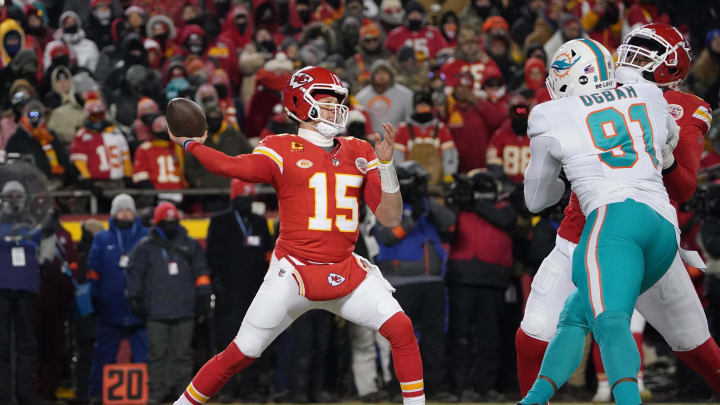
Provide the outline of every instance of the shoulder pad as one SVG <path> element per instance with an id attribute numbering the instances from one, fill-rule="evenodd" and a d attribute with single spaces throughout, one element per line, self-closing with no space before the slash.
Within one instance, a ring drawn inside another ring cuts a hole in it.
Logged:
<path id="1" fill-rule="evenodd" d="M 544 134 L 552 130 L 553 124 L 547 114 L 548 106 L 555 103 L 546 102 L 536 106 L 531 111 L 528 120 L 528 136 L 531 137 Z"/>

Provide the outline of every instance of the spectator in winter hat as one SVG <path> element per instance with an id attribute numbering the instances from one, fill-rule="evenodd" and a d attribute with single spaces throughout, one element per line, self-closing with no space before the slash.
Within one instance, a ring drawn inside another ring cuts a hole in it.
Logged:
<path id="1" fill-rule="evenodd" d="M 134 313 L 147 320 L 148 350 L 148 374 L 149 404 L 162 404 L 165 397 L 171 395 L 192 376 L 192 355 L 191 344 L 196 319 L 201 320 L 210 312 L 210 279 L 204 252 L 197 241 L 188 236 L 187 230 L 179 223 L 179 212 L 171 203 L 163 202 L 156 207 L 153 219 L 154 226 L 147 237 L 138 243 L 131 253 L 127 273 L 127 294 Z"/>
<path id="2" fill-rule="evenodd" d="M 164 15 L 155 15 L 149 18 L 145 26 L 145 33 L 147 38 L 155 39 L 160 46 L 166 58 L 170 58 L 179 53 L 179 48 L 175 45 L 174 40 L 177 37 L 175 25 L 171 19 Z"/>
<path id="3" fill-rule="evenodd" d="M 252 39 L 252 34 L 254 30 L 253 20 L 249 16 L 248 10 L 243 4 L 238 4 L 231 9 L 222 26 L 222 34 L 230 38 L 238 50 L 243 49 Z M 291 25 L 292 23 L 292 16 L 291 18 Z"/>
<path id="4" fill-rule="evenodd" d="M 153 114 L 159 113 L 159 108 L 156 102 L 152 98 L 144 97 L 137 102 L 137 115 L 135 120 L 132 125 L 134 137 L 140 144 L 151 139 L 150 127 L 151 123 L 151 118 Z"/>
<path id="5" fill-rule="evenodd" d="M 94 40 L 99 49 L 103 49 L 104 47 L 113 43 L 111 34 L 112 12 L 110 0 L 92 0 L 90 3 L 90 13 L 88 19 L 88 37 Z"/>
<path id="6" fill-rule="evenodd" d="M 49 42 L 53 40 L 53 30 L 47 26 L 47 15 L 41 2 L 25 5 L 25 14 L 27 21 L 25 25 L 26 27 L 26 35 L 34 38 L 40 49 L 42 51 Z"/>
<path id="7" fill-rule="evenodd" d="M 26 46 L 25 41 L 25 34 L 19 23 L 11 19 L 7 19 L 0 24 L 0 67 L 8 66 L 10 62 L 17 53 Z"/>
<path id="8" fill-rule="evenodd" d="M 405 16 L 405 11 L 400 0 L 381 0 L 380 7 L 379 19 L 385 30 L 387 32 L 403 24 Z"/>
<path id="9" fill-rule="evenodd" d="M 524 81 L 526 86 L 531 90 L 536 91 L 544 87 L 546 75 L 546 66 L 543 60 L 536 57 L 532 57 L 526 61 L 524 68 Z"/>
<path id="10" fill-rule="evenodd" d="M 397 127 L 402 121 L 407 121 L 412 113 L 412 98 L 413 92 L 405 86 L 395 82 L 394 77 L 395 73 L 389 62 L 382 60 L 376 60 L 373 64 L 370 70 L 370 84 L 358 92 L 356 98 L 359 104 L 363 106 L 370 116 L 374 132 L 379 132 L 382 128 L 382 123 L 388 122 Z"/>
<path id="11" fill-rule="evenodd" d="M 70 50 L 71 54 L 75 56 L 78 66 L 86 68 L 90 71 L 94 72 L 99 59 L 99 51 L 97 45 L 91 40 L 86 38 L 84 30 L 81 27 L 81 21 L 79 16 L 73 11 L 64 11 L 59 18 L 59 29 L 55 32 L 54 37 L 67 45 Z"/>
<path id="12" fill-rule="evenodd" d="M 148 229 L 142 225 L 142 220 L 137 214 L 135 202 L 131 196 L 123 193 L 114 197 L 111 204 L 109 226 L 109 230 L 102 230 L 94 236 L 87 259 L 87 278 L 91 286 L 91 291 L 98 319 L 97 327 L 98 333 L 90 379 L 89 396 L 100 397 L 102 387 L 103 365 L 116 363 L 118 348 L 123 337 L 130 342 L 133 362 L 145 362 L 147 358 L 147 336 L 145 328 L 141 321 L 131 313 L 129 301 L 125 293 L 127 277 L 126 273 L 129 263 L 129 255 L 138 242 L 148 234 Z"/>
<path id="13" fill-rule="evenodd" d="M 136 6 L 132 6 L 127 8 L 124 12 L 124 16 L 127 22 L 130 31 L 141 36 L 145 34 L 144 30 L 145 16 L 145 11 L 140 7 Z"/>
<path id="14" fill-rule="evenodd" d="M 441 32 L 449 47 L 455 47 L 457 40 L 457 32 L 459 25 L 459 19 L 456 13 L 452 11 L 448 11 L 442 14 L 440 19 L 440 23 L 439 27 Z"/>
<path id="15" fill-rule="evenodd" d="M 143 40 L 143 46 L 148 56 L 148 63 L 150 68 L 153 69 L 158 70 L 162 65 L 165 60 L 165 56 L 159 43 L 153 39 L 147 38 Z"/>
<path id="16" fill-rule="evenodd" d="M 583 37 L 587 37 L 584 31 L 581 23 L 578 17 L 572 14 L 563 14 L 559 27 L 553 36 L 545 43 L 544 48 L 546 55 L 554 55 L 557 50 L 564 43 L 573 39 L 577 39 Z"/>
<path id="17" fill-rule="evenodd" d="M 78 129 L 82 128 L 84 117 L 84 113 L 82 108 L 76 99 L 74 86 L 70 72 L 66 67 L 60 66 L 53 70 L 51 74 L 51 81 L 56 105 L 47 124 L 49 130 L 56 134 L 59 140 L 63 145 L 66 156 L 69 152 L 69 146 Z"/>
<path id="18" fill-rule="evenodd" d="M 375 60 L 382 59 L 388 59 L 392 56 L 388 50 L 383 46 L 381 28 L 375 22 L 369 22 L 360 28 L 359 46 L 356 53 L 347 59 L 345 63 L 346 68 L 345 73 L 345 77 L 350 83 L 352 88 L 358 89 L 363 87 L 368 83 L 370 75 L 370 68 Z"/>

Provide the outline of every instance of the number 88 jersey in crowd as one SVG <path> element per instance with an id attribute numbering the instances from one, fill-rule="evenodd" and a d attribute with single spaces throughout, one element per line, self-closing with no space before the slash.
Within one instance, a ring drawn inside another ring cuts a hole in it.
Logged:
<path id="1" fill-rule="evenodd" d="M 266 137 L 253 151 L 254 155 L 264 155 L 264 170 L 255 171 L 253 180 L 272 184 L 277 193 L 280 216 L 280 231 L 276 246 L 280 257 L 285 253 L 307 260 L 326 263 L 341 262 L 353 252 L 358 237 L 359 207 L 363 200 L 374 212 L 381 199 L 380 179 L 377 168 L 378 162 L 372 147 L 368 142 L 350 137 L 337 137 L 330 152 L 297 135 L 284 134 Z"/>
<path id="2" fill-rule="evenodd" d="M 609 88 L 592 94 L 558 99 L 540 104 L 531 111 L 528 124 L 528 135 L 532 138 L 536 136 L 548 136 L 557 141 L 558 149 L 553 155 L 561 161 L 585 215 L 602 206 L 630 198 L 649 206 L 672 223 L 677 225 L 676 212 L 670 204 L 667 192 L 662 182 L 662 157 L 661 150 L 669 135 L 669 131 L 677 128 L 661 90 L 653 84 L 638 83 L 615 88 Z"/>

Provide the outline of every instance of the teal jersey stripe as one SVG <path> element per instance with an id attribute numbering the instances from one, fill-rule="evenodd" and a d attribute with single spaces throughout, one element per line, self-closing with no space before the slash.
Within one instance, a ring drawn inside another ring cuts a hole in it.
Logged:
<path id="1" fill-rule="evenodd" d="M 588 45 L 595 55 L 598 62 L 600 73 L 600 81 L 604 81 L 608 80 L 607 68 L 606 63 L 604 56 L 602 52 L 593 41 L 586 39 L 581 39 L 584 43 Z"/>

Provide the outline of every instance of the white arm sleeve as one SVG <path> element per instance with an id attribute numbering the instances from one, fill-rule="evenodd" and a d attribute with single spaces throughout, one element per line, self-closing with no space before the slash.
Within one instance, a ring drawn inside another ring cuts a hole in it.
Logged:
<path id="1" fill-rule="evenodd" d="M 531 212 L 536 213 L 541 211 L 546 208 L 556 204 L 562 197 L 565 191 L 565 185 L 563 181 L 558 178 L 562 166 L 561 162 L 554 157 L 553 153 L 557 154 L 560 150 L 560 144 L 556 139 L 545 136 L 534 136 L 530 142 L 531 160 L 526 170 L 524 178 L 524 194 L 526 205 Z"/>

